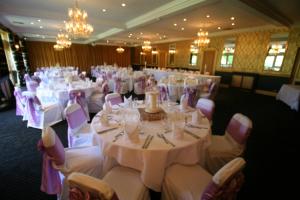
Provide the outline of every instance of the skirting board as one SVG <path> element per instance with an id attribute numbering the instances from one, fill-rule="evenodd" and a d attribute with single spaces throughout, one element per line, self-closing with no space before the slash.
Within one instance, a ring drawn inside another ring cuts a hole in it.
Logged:
<path id="1" fill-rule="evenodd" d="M 274 96 L 274 98 L 277 94 L 277 92 L 268 91 L 264 90 L 255 90 L 255 93 L 260 94 L 271 96 Z"/>

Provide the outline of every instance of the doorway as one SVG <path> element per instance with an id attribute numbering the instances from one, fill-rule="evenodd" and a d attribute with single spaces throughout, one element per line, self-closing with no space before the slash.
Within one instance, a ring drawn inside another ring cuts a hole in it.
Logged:
<path id="1" fill-rule="evenodd" d="M 205 50 L 203 53 L 203 60 L 201 70 L 201 74 L 207 74 L 212 75 L 214 71 L 214 66 L 215 54 L 215 50 Z"/>

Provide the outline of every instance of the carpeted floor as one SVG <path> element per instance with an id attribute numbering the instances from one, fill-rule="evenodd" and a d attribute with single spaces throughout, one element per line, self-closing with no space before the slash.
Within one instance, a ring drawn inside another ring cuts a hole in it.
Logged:
<path id="1" fill-rule="evenodd" d="M 297 136 L 300 132 L 300 114 L 294 111 L 290 110 L 288 106 L 272 97 L 254 94 L 246 91 L 231 89 L 220 89 L 216 101 L 216 109 L 213 121 L 213 134 L 223 134 L 227 124 L 234 113 L 240 112 L 250 117 L 253 121 L 254 127 L 248 141 L 248 145 L 245 154 L 247 165 L 245 169 L 245 175 L 246 181 L 238 195 L 238 199 L 271 199 L 275 197 L 278 199 L 290 199 L 297 194 L 296 185 L 291 180 L 297 181 L 296 177 L 299 166 L 297 163 L 300 143 Z M 41 131 L 36 129 L 26 127 L 26 122 L 22 122 L 21 117 L 16 117 L 14 109 L 0 112 L 0 183 L 1 199 L 14 200 L 12 199 L 45 200 L 56 199 L 56 196 L 46 195 L 39 190 L 41 174 L 41 155 L 37 150 L 36 145 L 41 135 Z M 54 128 L 65 145 L 67 144 L 67 123 L 64 121 L 55 125 Z M 158 198 L 159 194 L 152 193 L 153 200 Z"/>

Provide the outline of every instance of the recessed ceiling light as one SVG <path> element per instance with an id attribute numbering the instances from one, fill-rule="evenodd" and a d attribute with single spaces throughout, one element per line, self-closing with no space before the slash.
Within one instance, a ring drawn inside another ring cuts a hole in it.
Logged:
<path id="1" fill-rule="evenodd" d="M 181 29 L 183 32 L 184 28 L 184 27 L 182 27 Z"/>
<path id="2" fill-rule="evenodd" d="M 106 12 L 106 9 L 102 9 L 102 12 Z"/>
<path id="3" fill-rule="evenodd" d="M 141 35 L 144 35 L 142 34 L 144 33 L 140 32 Z"/>
<path id="4" fill-rule="evenodd" d="M 230 24 L 233 26 L 236 24 L 234 23 Z"/>
<path id="5" fill-rule="evenodd" d="M 43 29 L 43 26 L 38 27 L 41 29 Z"/>
<path id="6" fill-rule="evenodd" d="M 209 18 L 210 18 L 210 15 L 207 14 L 206 17 Z"/>
<path id="7" fill-rule="evenodd" d="M 127 5 L 124 3 L 122 3 L 121 6 L 124 7 Z"/>
<path id="8" fill-rule="evenodd" d="M 41 22 L 41 20 L 39 19 L 36 21 Z"/>
<path id="9" fill-rule="evenodd" d="M 218 27 L 219 31 L 221 28 L 222 27 Z"/>
<path id="10" fill-rule="evenodd" d="M 233 17 L 229 18 L 232 20 L 235 20 L 235 18 Z"/>
<path id="11" fill-rule="evenodd" d="M 37 34 L 35 35 L 38 37 L 41 35 Z"/>
<path id="12" fill-rule="evenodd" d="M 185 19 L 184 17 L 183 21 L 187 21 L 186 17 Z"/>
<path id="13" fill-rule="evenodd" d="M 172 25 L 177 26 L 177 24 L 175 23 Z"/>
<path id="14" fill-rule="evenodd" d="M 63 22 L 64 23 L 66 23 L 65 19 Z"/>
<path id="15" fill-rule="evenodd" d="M 34 22 L 30 22 L 31 25 L 34 25 Z"/>
<path id="16" fill-rule="evenodd" d="M 24 40 L 27 40 L 26 36 L 25 38 L 24 36 Z"/>

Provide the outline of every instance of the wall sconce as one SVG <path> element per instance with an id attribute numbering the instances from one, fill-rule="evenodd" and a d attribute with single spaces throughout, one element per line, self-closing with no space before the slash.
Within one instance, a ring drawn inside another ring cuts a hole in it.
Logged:
<path id="1" fill-rule="evenodd" d="M 172 49 L 170 51 L 169 49 L 169 54 L 175 54 L 176 52 L 176 50 Z"/>
<path id="2" fill-rule="evenodd" d="M 17 51 L 18 51 L 20 47 L 19 44 L 15 44 L 14 46 Z"/>

